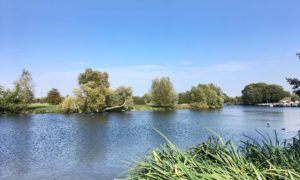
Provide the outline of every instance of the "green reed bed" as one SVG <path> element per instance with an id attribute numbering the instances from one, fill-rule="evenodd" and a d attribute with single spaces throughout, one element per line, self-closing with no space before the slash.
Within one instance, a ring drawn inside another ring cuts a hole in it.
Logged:
<path id="1" fill-rule="evenodd" d="M 166 180 L 189 179 L 193 180 L 200 179 L 214 180 L 229 179 L 256 179 L 260 180 L 275 179 L 300 179 L 300 145 L 299 134 L 291 140 L 287 140 L 283 142 L 279 142 L 276 132 L 274 141 L 262 135 L 262 140 L 258 141 L 248 137 L 246 141 L 242 141 L 240 145 L 236 146 L 230 141 L 225 141 L 220 137 L 216 135 L 210 137 L 207 141 L 185 151 L 179 149 L 162 134 L 158 132 L 163 136 L 168 144 L 164 145 L 148 154 L 144 160 L 135 163 L 133 167 L 129 172 L 127 179 L 153 179 Z"/>

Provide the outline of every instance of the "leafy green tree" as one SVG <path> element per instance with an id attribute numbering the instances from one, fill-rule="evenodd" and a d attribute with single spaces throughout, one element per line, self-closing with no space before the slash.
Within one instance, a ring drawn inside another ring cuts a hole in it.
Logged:
<path id="1" fill-rule="evenodd" d="M 11 113 L 17 113 L 21 112 L 24 108 L 21 97 L 19 95 L 19 89 L 14 89 L 13 91 L 6 89 L 5 89 L 2 87 L 0 87 L 0 114 Z"/>
<path id="2" fill-rule="evenodd" d="M 64 100 L 62 104 L 62 110 L 66 112 L 77 112 L 82 113 L 97 112 L 114 111 L 127 110 L 132 108 L 133 103 L 132 96 L 132 92 L 131 88 L 127 87 L 121 87 L 114 91 L 109 88 L 108 75 L 106 72 L 102 72 L 90 69 L 86 69 L 83 73 L 79 75 L 78 81 L 80 88 L 74 89 L 74 93 L 75 97 L 70 97 Z"/>
<path id="3" fill-rule="evenodd" d="M 22 101 L 23 106 L 25 109 L 33 102 L 34 96 L 34 85 L 32 77 L 29 71 L 23 69 L 21 76 L 19 80 L 15 82 L 15 89 L 17 90 Z"/>
<path id="4" fill-rule="evenodd" d="M 225 94 L 225 98 L 224 103 L 232 105 L 237 105 L 242 104 L 242 98 L 239 96 L 234 97 L 230 97 Z"/>
<path id="5" fill-rule="evenodd" d="M 199 84 L 198 86 L 192 87 L 192 89 L 190 91 L 190 97 L 191 101 L 190 104 L 192 108 L 197 109 L 214 108 L 218 108 L 223 107 L 225 97 L 224 94 L 221 89 L 213 84 Z"/>
<path id="6" fill-rule="evenodd" d="M 142 97 L 144 100 L 146 104 L 152 103 L 151 102 L 151 97 L 149 93 L 145 93 L 147 94 L 143 94 L 145 95 Z"/>
<path id="7" fill-rule="evenodd" d="M 145 105 L 146 103 L 143 97 L 135 96 L 133 96 L 133 101 L 135 105 Z"/>
<path id="8" fill-rule="evenodd" d="M 92 86 L 104 88 L 102 89 L 108 89 L 110 85 L 108 81 L 109 76 L 108 75 L 106 72 L 102 72 L 89 68 L 87 69 L 86 69 L 84 73 L 82 73 L 79 75 L 78 80 L 79 85 L 81 85 L 88 84 L 92 82 L 93 83 Z"/>
<path id="9" fill-rule="evenodd" d="M 74 97 L 68 96 L 70 97 L 66 97 L 63 102 L 62 102 L 60 106 L 61 106 L 61 110 L 64 112 L 69 113 L 75 113 L 80 112 L 80 110 L 78 104 L 78 99 L 77 99 Z"/>
<path id="10" fill-rule="evenodd" d="M 299 96 L 300 96 L 300 80 L 295 78 L 287 78 L 288 83 L 293 86 L 292 89 L 293 87 L 293 92 Z"/>
<path id="11" fill-rule="evenodd" d="M 61 103 L 63 99 L 63 98 L 60 94 L 59 90 L 55 88 L 51 89 L 47 94 L 46 101 L 48 103 L 57 105 Z"/>
<path id="12" fill-rule="evenodd" d="M 253 105 L 261 103 L 268 103 L 277 102 L 285 97 L 289 97 L 291 96 L 289 92 L 285 91 L 281 86 L 273 84 L 270 85 L 265 83 L 254 83 L 247 85 L 242 91 L 242 99 L 244 104 L 248 104 Z"/>
<path id="13" fill-rule="evenodd" d="M 291 96 L 291 100 L 294 101 L 299 101 L 300 99 L 300 97 L 298 95 L 294 94 Z"/>
<path id="14" fill-rule="evenodd" d="M 131 88 L 129 87 L 122 86 L 113 91 L 113 92 L 109 97 L 109 104 L 108 104 L 113 110 L 118 109 L 118 111 L 129 110 L 133 108 L 133 99 L 132 95 L 133 93 Z M 119 108 L 114 108 L 116 107 L 121 107 Z"/>
<path id="15" fill-rule="evenodd" d="M 296 78 L 287 78 L 288 83 L 293 86 L 292 89 L 293 87 L 293 92 L 300 97 L 300 80 Z M 295 54 L 297 55 L 300 60 L 300 53 Z"/>
<path id="16" fill-rule="evenodd" d="M 178 104 L 189 104 L 191 101 L 190 92 L 188 91 L 180 93 L 178 95 Z"/>
<path id="17" fill-rule="evenodd" d="M 152 84 L 150 92 L 151 101 L 153 104 L 153 105 L 164 108 L 175 108 L 175 107 L 177 103 L 177 95 L 174 89 L 169 77 L 163 77 L 159 79 L 154 79 L 152 82 Z"/>

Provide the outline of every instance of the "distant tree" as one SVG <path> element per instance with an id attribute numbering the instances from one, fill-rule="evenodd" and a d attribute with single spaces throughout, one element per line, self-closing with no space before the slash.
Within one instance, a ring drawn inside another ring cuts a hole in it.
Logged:
<path id="1" fill-rule="evenodd" d="M 237 105 L 242 104 L 242 100 L 240 96 L 232 97 L 228 97 L 230 96 L 225 95 L 225 98 L 224 103 L 231 105 Z"/>
<path id="2" fill-rule="evenodd" d="M 300 99 L 300 97 L 298 95 L 294 94 L 291 96 L 291 100 L 294 101 L 299 101 Z"/>
<path id="3" fill-rule="evenodd" d="M 108 75 L 106 72 L 102 72 L 90 69 L 86 69 L 85 72 L 80 74 L 78 80 L 80 87 L 80 89 L 75 89 L 74 91 L 77 98 L 78 98 L 79 108 L 82 112 L 101 112 L 106 106 L 107 101 L 107 97 L 111 92 L 109 88 Z"/>
<path id="4" fill-rule="evenodd" d="M 300 96 L 300 80 L 296 78 L 287 78 L 288 83 L 293 86 L 293 92 L 299 96 Z"/>
<path id="5" fill-rule="evenodd" d="M 163 77 L 159 79 L 154 79 L 152 82 L 152 84 L 150 92 L 151 101 L 153 104 L 153 105 L 164 108 L 175 108 L 175 107 L 177 103 L 177 95 L 171 82 L 169 77 Z"/>
<path id="6" fill-rule="evenodd" d="M 146 103 L 143 97 L 135 96 L 133 96 L 133 101 L 135 105 L 145 105 Z"/>
<path id="7" fill-rule="evenodd" d="M 24 69 L 22 72 L 21 76 L 19 80 L 15 82 L 15 87 L 16 91 L 18 91 L 20 97 L 24 108 L 26 108 L 33 102 L 34 96 L 34 85 L 32 77 L 29 71 L 28 71 Z"/>
<path id="8" fill-rule="evenodd" d="M 223 107 L 225 97 L 224 94 L 221 89 L 213 84 L 199 84 L 198 86 L 194 86 L 190 91 L 190 97 L 191 101 L 190 104 L 192 108 L 197 109 L 214 108 L 218 108 Z"/>
<path id="9" fill-rule="evenodd" d="M 0 114 L 11 113 L 17 113 L 21 112 L 24 108 L 23 106 L 21 97 L 19 95 L 19 89 L 14 89 L 13 91 L 6 89 L 5 89 L 2 87 L 0 87 Z"/>
<path id="10" fill-rule="evenodd" d="M 92 81 L 93 85 L 94 86 L 100 87 L 104 89 L 110 88 L 109 87 L 110 85 L 108 81 L 108 77 L 109 77 L 107 73 L 106 72 L 102 72 L 88 68 L 88 69 L 85 70 L 85 72 L 80 74 L 78 78 L 78 81 L 79 85 L 91 84 Z"/>
<path id="11" fill-rule="evenodd" d="M 300 80 L 296 78 L 287 78 L 288 83 L 293 86 L 293 92 L 299 96 L 300 96 Z M 295 54 L 297 55 L 300 60 L 300 53 Z"/>
<path id="12" fill-rule="evenodd" d="M 133 103 L 132 96 L 132 92 L 131 88 L 122 86 L 114 91 L 109 88 L 108 75 L 106 72 L 102 72 L 95 70 L 90 69 L 86 69 L 85 72 L 81 73 L 78 78 L 79 88 L 74 89 L 74 93 L 75 97 L 67 97 L 63 102 L 61 107 L 64 112 L 76 112 L 83 113 L 81 112 L 87 113 L 91 112 L 95 113 L 109 111 L 119 111 L 128 110 L 132 108 Z"/>
<path id="13" fill-rule="evenodd" d="M 59 90 L 55 88 L 51 89 L 48 93 L 46 98 L 46 102 L 52 104 L 57 105 L 61 103 L 63 99 L 61 95 L 60 94 Z"/>
<path id="14" fill-rule="evenodd" d="M 187 92 L 178 93 L 178 104 L 189 104 L 191 101 L 190 92 L 189 91 L 185 91 Z"/>
<path id="15" fill-rule="evenodd" d="M 61 106 L 61 110 L 66 113 L 74 113 L 81 112 L 78 105 L 78 99 L 77 99 L 74 97 L 68 96 L 70 97 L 66 97 L 60 106 Z"/>
<path id="16" fill-rule="evenodd" d="M 261 103 L 268 103 L 277 102 L 285 97 L 289 97 L 291 96 L 289 92 L 285 91 L 281 86 L 273 84 L 270 85 L 265 83 L 254 83 L 247 85 L 242 91 L 242 99 L 244 104 L 248 104 L 253 105 Z"/>
<path id="17" fill-rule="evenodd" d="M 152 103 L 151 102 L 151 97 L 149 93 L 145 93 L 147 94 L 143 94 L 145 95 L 142 97 L 144 100 L 146 104 Z"/>
<path id="18" fill-rule="evenodd" d="M 133 108 L 133 104 L 132 89 L 129 87 L 122 86 L 113 91 L 113 92 L 109 97 L 109 105 L 110 109 L 106 109 L 109 110 L 119 110 L 117 111 L 129 110 Z"/>

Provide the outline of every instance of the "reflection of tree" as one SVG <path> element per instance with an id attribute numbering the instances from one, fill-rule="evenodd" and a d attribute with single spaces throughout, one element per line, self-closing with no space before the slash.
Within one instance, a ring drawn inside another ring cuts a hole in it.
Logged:
<path id="1" fill-rule="evenodd" d="M 93 115 L 89 114 L 81 115 L 76 115 L 76 117 L 78 132 L 76 139 L 77 143 L 77 157 L 81 163 L 84 163 L 85 165 L 89 165 L 93 166 L 93 163 L 100 163 L 105 159 L 106 155 L 107 148 L 106 145 L 106 126 L 107 120 L 105 116 L 106 115 L 97 114 Z"/>
<path id="2" fill-rule="evenodd" d="M 178 132 L 182 130 L 177 127 L 178 125 L 178 121 L 177 123 L 178 117 L 178 113 L 175 111 L 160 111 L 154 112 L 156 111 L 152 112 L 151 113 L 151 118 L 148 120 L 152 122 L 151 123 L 152 127 L 158 130 L 168 137 L 172 141 L 175 143 L 177 142 L 175 141 L 177 138 L 182 133 Z M 165 140 L 156 132 L 153 130 L 151 134 L 152 134 L 153 142 L 158 142 L 161 144 L 165 144 Z"/>

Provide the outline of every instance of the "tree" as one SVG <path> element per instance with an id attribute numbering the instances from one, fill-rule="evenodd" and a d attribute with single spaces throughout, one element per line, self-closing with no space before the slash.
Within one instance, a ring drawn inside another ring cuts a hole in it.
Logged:
<path id="1" fill-rule="evenodd" d="M 150 92 L 151 101 L 153 104 L 153 105 L 164 108 L 175 108 L 175 107 L 177 103 L 177 94 L 176 94 L 172 84 L 169 77 L 163 77 L 159 79 L 154 79 L 152 82 L 152 84 Z"/>
<path id="2" fill-rule="evenodd" d="M 296 95 L 300 96 L 300 80 L 296 78 L 287 78 L 288 83 L 293 86 L 292 89 L 293 87 L 293 91 Z M 300 60 L 300 53 L 295 54 L 297 55 Z"/>
<path id="3" fill-rule="evenodd" d="M 300 97 L 297 95 L 293 94 L 291 97 L 291 100 L 294 101 L 299 101 L 300 99 Z"/>
<path id="4" fill-rule="evenodd" d="M 29 71 L 23 69 L 21 76 L 19 80 L 15 82 L 15 88 L 18 92 L 21 99 L 22 103 L 24 107 L 24 108 L 28 108 L 29 104 L 33 102 L 34 94 L 34 86 L 32 77 Z"/>
<path id="5" fill-rule="evenodd" d="M 109 102 L 108 102 L 109 107 L 105 108 L 105 111 L 117 110 L 118 111 L 129 110 L 133 108 L 133 104 L 132 89 L 129 87 L 122 86 L 118 88 L 109 96 Z"/>
<path id="6" fill-rule="evenodd" d="M 54 88 L 52 89 L 48 92 L 46 99 L 46 102 L 52 104 L 57 105 L 61 103 L 63 98 L 62 97 L 60 94 L 61 93 L 57 90 L 59 89 Z"/>
<path id="7" fill-rule="evenodd" d="M 178 104 L 189 104 L 191 102 L 190 93 L 191 92 L 188 91 L 180 93 L 178 95 Z"/>
<path id="8" fill-rule="evenodd" d="M 225 96 L 221 89 L 213 84 L 199 84 L 198 86 L 194 86 L 189 92 L 190 100 L 190 104 L 193 109 L 199 109 L 214 108 L 218 108 L 223 107 Z"/>
<path id="9" fill-rule="evenodd" d="M 133 101 L 135 105 L 145 105 L 146 103 L 143 97 L 137 96 L 133 96 Z"/>
<path id="10" fill-rule="evenodd" d="M 300 96 L 300 80 L 299 80 L 295 78 L 287 78 L 288 83 L 293 86 L 292 89 L 293 87 L 293 92 L 299 96 Z"/>
<path id="11" fill-rule="evenodd" d="M 244 104 L 255 105 L 261 103 L 268 103 L 277 102 L 285 97 L 289 97 L 291 96 L 289 92 L 285 91 L 281 86 L 273 84 L 270 85 L 265 83 L 254 83 L 247 85 L 242 91 L 242 100 Z"/>
<path id="12" fill-rule="evenodd" d="M 11 113 L 17 113 L 21 112 L 24 108 L 22 102 L 22 100 L 19 95 L 18 89 L 14 89 L 13 91 L 6 89 L 5 89 L 2 87 L 0 87 L 0 114 Z"/>
<path id="13" fill-rule="evenodd" d="M 142 97 L 146 104 L 150 104 L 151 102 L 151 97 L 149 93 L 145 93 L 147 94 L 143 94 L 145 95 Z"/>
<path id="14" fill-rule="evenodd" d="M 132 92 L 131 88 L 127 87 L 121 87 L 114 91 L 109 88 L 108 75 L 106 72 L 102 72 L 95 70 L 90 69 L 86 69 L 85 72 L 81 73 L 78 78 L 79 88 L 74 89 L 74 93 L 75 97 L 70 97 L 64 100 L 62 104 L 62 110 L 66 112 L 76 112 L 83 113 L 96 112 L 96 113 L 108 111 L 119 111 L 128 110 L 132 108 L 133 103 L 132 96 Z"/>
<path id="15" fill-rule="evenodd" d="M 65 98 L 61 105 L 61 109 L 63 112 L 70 113 L 75 113 L 80 112 L 80 108 L 79 110 L 77 99 L 74 97 L 69 96 L 68 98 L 67 96 L 66 100 Z"/>

